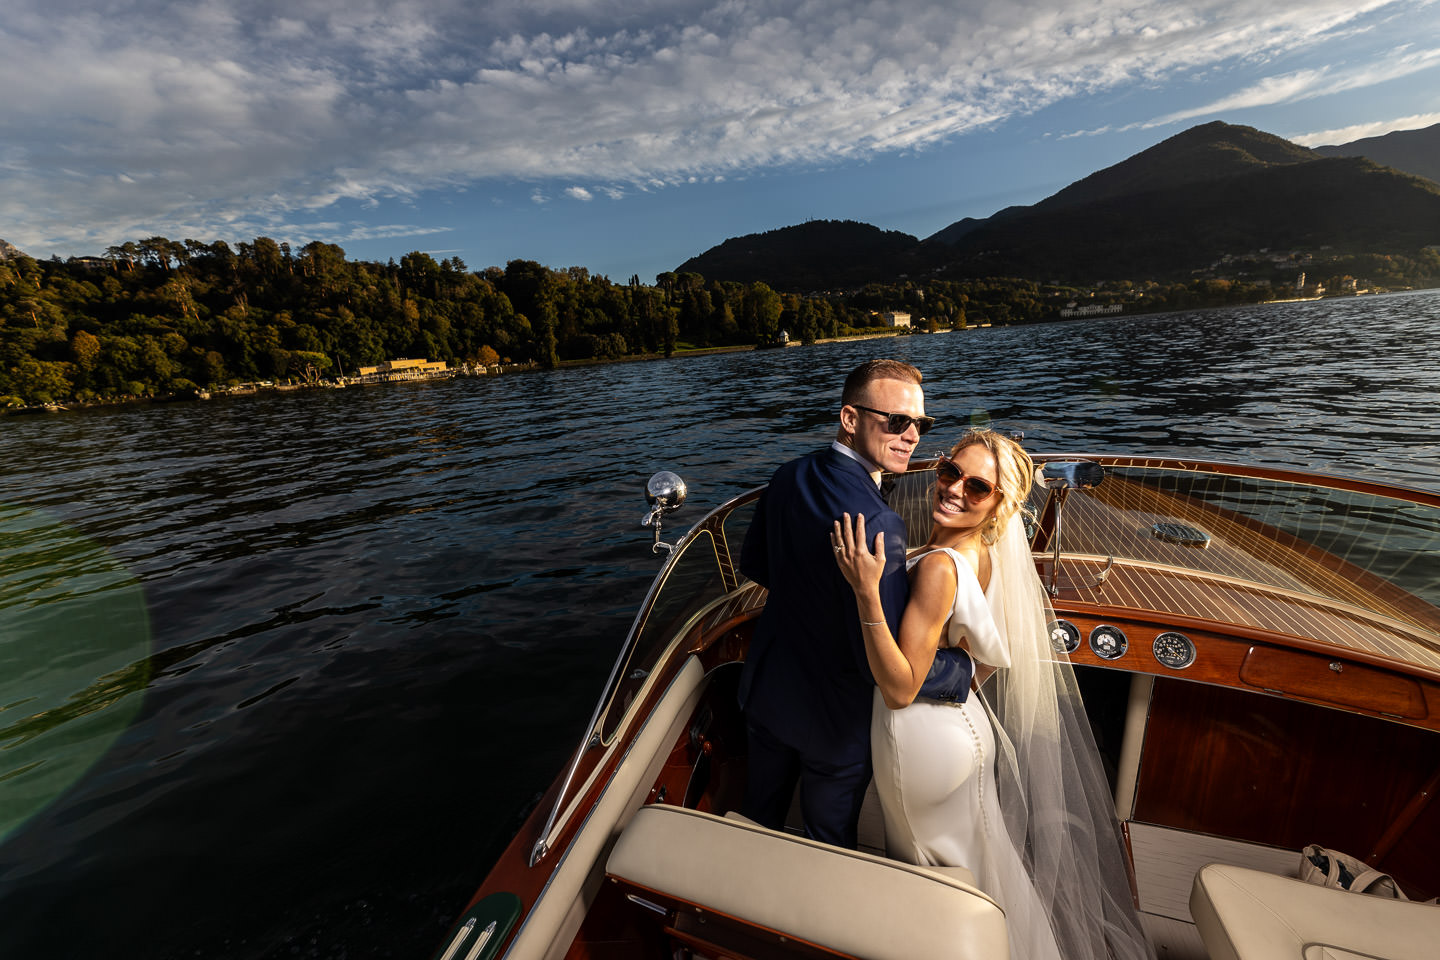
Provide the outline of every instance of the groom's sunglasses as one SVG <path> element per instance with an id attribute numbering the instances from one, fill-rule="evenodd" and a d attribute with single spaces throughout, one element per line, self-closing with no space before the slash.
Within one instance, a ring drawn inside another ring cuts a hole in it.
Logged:
<path id="1" fill-rule="evenodd" d="M 935 468 L 938 480 L 941 485 L 948 487 L 963 479 L 962 492 L 971 502 L 980 503 L 990 498 L 996 489 L 993 484 L 977 476 L 965 476 L 958 466 L 950 460 L 942 457 L 937 463 Z"/>
<path id="2" fill-rule="evenodd" d="M 875 414 L 886 418 L 886 432 L 892 434 L 902 434 L 908 429 L 910 425 L 914 424 L 919 435 L 924 435 L 934 426 L 935 418 L 927 416 L 911 416 L 900 413 L 891 413 L 857 404 L 849 404 L 857 409 Z"/>

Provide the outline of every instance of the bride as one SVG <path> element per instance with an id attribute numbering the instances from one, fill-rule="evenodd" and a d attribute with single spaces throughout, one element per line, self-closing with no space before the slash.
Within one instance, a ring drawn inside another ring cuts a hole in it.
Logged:
<path id="1" fill-rule="evenodd" d="M 877 588 L 885 559 L 883 532 L 868 550 L 863 515 L 836 521 L 831 535 L 837 561 L 856 595 L 867 657 L 877 685 L 872 708 L 872 756 L 890 855 L 916 864 L 966 867 L 1005 910 L 1012 958 L 1019 960 L 1151 957 L 1134 908 L 1112 801 L 1068 658 L 1050 645 L 1048 604 L 1034 567 L 1020 512 L 1031 486 L 1035 464 L 1018 444 L 993 430 L 970 430 L 936 466 L 930 537 L 909 559 L 911 594 L 896 639 L 887 627 Z M 965 647 L 975 662 L 975 690 L 964 704 L 915 699 L 939 645 Z"/>

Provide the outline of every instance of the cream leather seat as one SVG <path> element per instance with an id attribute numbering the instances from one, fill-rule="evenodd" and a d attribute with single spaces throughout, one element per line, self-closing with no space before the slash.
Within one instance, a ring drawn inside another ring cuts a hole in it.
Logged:
<path id="1" fill-rule="evenodd" d="M 1431 960 L 1440 954 L 1440 906 L 1395 900 L 1330 888 L 1245 868 L 1211 863 L 1197 871 L 1189 900 L 1190 910 L 1211 960 Z"/>
<path id="2" fill-rule="evenodd" d="M 743 821 L 659 803 L 641 808 L 622 832 L 608 860 L 606 875 L 644 899 L 656 900 L 669 909 L 734 920 L 768 934 L 803 941 L 853 956 L 876 960 L 949 957 L 959 960 L 1002 960 L 1009 955 L 1003 912 L 994 900 L 952 871 L 942 872 L 826 845 Z"/>

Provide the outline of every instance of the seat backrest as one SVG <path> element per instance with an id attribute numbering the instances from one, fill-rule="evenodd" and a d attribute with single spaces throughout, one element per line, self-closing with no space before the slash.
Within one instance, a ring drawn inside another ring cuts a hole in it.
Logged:
<path id="1" fill-rule="evenodd" d="M 934 956 L 993 960 L 1009 956 L 1004 914 L 996 902 L 974 886 L 936 871 L 823 844 L 749 823 L 675 806 L 649 805 L 638 811 L 617 841 L 607 864 L 607 877 L 679 909 L 693 909 L 842 954 L 879 960 Z"/>

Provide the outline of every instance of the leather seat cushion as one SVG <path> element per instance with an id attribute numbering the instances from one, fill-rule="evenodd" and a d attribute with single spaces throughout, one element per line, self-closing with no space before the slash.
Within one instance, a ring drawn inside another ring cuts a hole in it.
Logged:
<path id="1" fill-rule="evenodd" d="M 1211 863 L 1198 870 L 1189 901 L 1191 913 L 1212 960 L 1433 960 L 1440 952 L 1440 909 L 1431 904 L 1395 900 L 1330 888 L 1247 868 Z"/>

